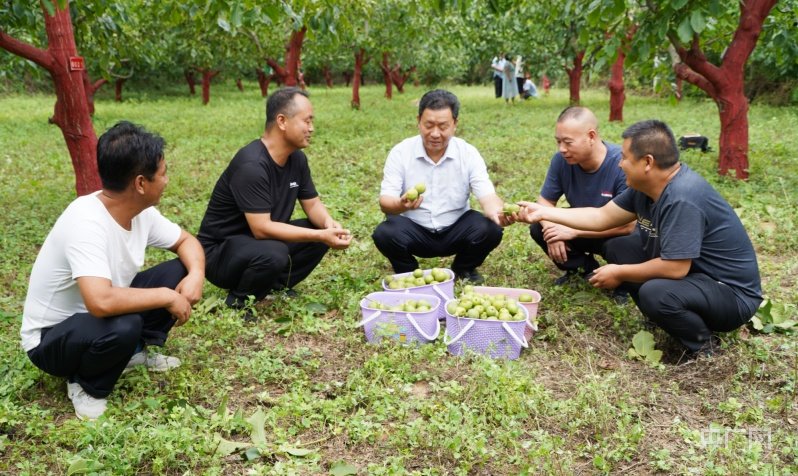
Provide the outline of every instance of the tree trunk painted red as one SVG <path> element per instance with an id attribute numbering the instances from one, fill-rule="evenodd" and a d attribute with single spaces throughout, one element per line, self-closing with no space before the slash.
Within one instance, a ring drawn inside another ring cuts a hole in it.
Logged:
<path id="1" fill-rule="evenodd" d="M 200 69 L 202 76 L 202 99 L 203 105 L 208 105 L 210 98 L 210 87 L 211 81 L 215 76 L 219 74 L 219 70 L 204 69 Z"/>
<path id="2" fill-rule="evenodd" d="M 240 92 L 243 92 L 244 90 L 241 78 L 237 78 L 235 81 L 235 83 Z"/>
<path id="3" fill-rule="evenodd" d="M 184 72 L 184 76 L 189 87 L 190 95 L 194 96 L 195 94 L 195 88 L 196 82 L 193 70 L 185 70 Z"/>
<path id="4" fill-rule="evenodd" d="M 676 85 L 676 89 L 675 94 L 677 101 L 681 101 L 683 97 L 683 80 L 681 77 L 677 77 L 675 81 Z"/>
<path id="5" fill-rule="evenodd" d="M 268 90 L 269 86 L 272 76 L 267 74 L 260 68 L 256 70 L 258 82 L 261 91 L 262 97 L 268 97 Z"/>
<path id="6" fill-rule="evenodd" d="M 701 49 L 698 34 L 694 37 L 689 49 L 681 45 L 675 35 L 670 37 L 682 62 L 673 66 L 677 76 L 697 86 L 714 99 L 718 107 L 721 127 L 719 142 L 719 153 L 718 172 L 723 176 L 731 169 L 735 170 L 736 179 L 747 179 L 749 175 L 748 147 L 748 101 L 744 93 L 744 69 L 747 61 L 755 47 L 764 22 L 777 0 L 748 0 L 739 2 L 740 14 L 738 26 L 719 66 L 710 63 Z"/>
<path id="7" fill-rule="evenodd" d="M 382 52 L 382 60 L 379 64 L 380 68 L 383 73 L 383 77 L 386 89 L 385 93 L 385 97 L 392 100 L 392 87 L 393 85 L 391 75 L 391 70 L 390 66 L 388 62 L 389 54 L 388 52 Z"/>
<path id="8" fill-rule="evenodd" d="M 621 42 L 617 57 L 611 68 L 611 77 L 609 82 L 610 98 L 610 108 L 609 121 L 623 121 L 623 108 L 625 100 L 624 64 L 626 53 L 637 27 L 636 25 L 631 25 L 627 33 Z"/>
<path id="9" fill-rule="evenodd" d="M 331 69 L 328 65 L 324 65 L 322 69 L 322 73 L 325 79 L 325 81 L 327 88 L 332 88 L 333 86 L 333 80 L 332 76 Z"/>
<path id="10" fill-rule="evenodd" d="M 362 47 L 355 52 L 355 63 L 353 79 L 351 106 L 356 109 L 360 109 L 361 104 L 360 101 L 359 90 L 362 79 L 362 68 L 369 61 L 365 57 L 365 50 Z"/>
<path id="11" fill-rule="evenodd" d="M 83 69 L 83 77 L 84 87 L 86 94 L 87 99 L 87 103 L 90 115 L 94 116 L 95 109 L 94 102 L 94 98 L 96 91 L 106 83 L 107 79 L 102 78 L 97 80 L 93 82 L 90 79 L 87 71 Z"/>
<path id="12" fill-rule="evenodd" d="M 266 58 L 267 63 L 274 70 L 274 74 L 278 77 L 280 82 L 286 86 L 297 86 L 299 82 L 298 79 L 298 69 L 302 47 L 307 27 L 303 26 L 300 30 L 293 31 L 289 40 L 286 44 L 285 67 L 272 58 Z"/>
<path id="13" fill-rule="evenodd" d="M 573 68 L 565 68 L 569 77 L 569 82 L 570 104 L 575 105 L 580 103 L 580 85 L 583 68 L 582 60 L 585 54 L 584 50 L 578 52 L 573 61 Z"/>
<path id="14" fill-rule="evenodd" d="M 397 63 L 391 71 L 391 78 L 399 93 L 404 93 L 404 85 L 412 73 L 417 69 L 413 66 L 403 73 L 401 71 L 401 66 Z"/>
<path id="15" fill-rule="evenodd" d="M 117 78 L 115 82 L 115 101 L 118 102 L 122 102 L 122 94 L 123 86 L 127 79 L 128 78 Z"/>
<path id="16" fill-rule="evenodd" d="M 0 46 L 12 53 L 34 62 L 48 71 L 53 79 L 57 99 L 52 120 L 62 131 L 72 162 L 76 180 L 75 184 L 78 195 L 85 195 L 101 188 L 96 161 L 96 147 L 97 139 L 89 111 L 82 70 L 74 71 L 70 69 L 70 57 L 78 57 L 70 16 L 68 2 L 63 9 L 59 8 L 58 2 L 53 2 L 55 13 L 52 17 L 47 13 L 47 9 L 42 5 L 48 44 L 47 49 L 43 50 L 5 34 L 0 24 Z"/>
<path id="17" fill-rule="evenodd" d="M 623 121 L 623 107 L 625 100 L 624 67 L 625 55 L 623 51 L 619 51 L 616 59 L 611 68 L 611 76 L 609 81 L 610 99 L 610 106 L 609 121 Z"/>

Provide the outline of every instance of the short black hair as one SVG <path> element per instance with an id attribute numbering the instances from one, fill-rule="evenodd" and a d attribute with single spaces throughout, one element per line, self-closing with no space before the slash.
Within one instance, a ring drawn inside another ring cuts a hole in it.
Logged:
<path id="1" fill-rule="evenodd" d="M 165 140 L 158 135 L 147 131 L 142 127 L 127 121 L 120 121 L 99 137 L 97 144 L 97 165 L 103 188 L 112 191 L 120 192 L 126 189 L 136 176 L 141 175 L 150 180 L 154 178 L 164 154 Z"/>
<path id="2" fill-rule="evenodd" d="M 296 87 L 286 87 L 276 91 L 267 99 L 266 108 L 266 121 L 265 125 L 266 129 L 270 128 L 274 123 L 279 114 L 283 114 L 290 117 L 293 113 L 294 96 L 299 95 L 309 98 L 308 92 Z"/>
<path id="3" fill-rule="evenodd" d="M 644 120 L 636 123 L 628 127 L 622 134 L 622 139 L 630 139 L 630 150 L 636 159 L 649 155 L 653 157 L 658 168 L 662 169 L 666 169 L 676 164 L 679 160 L 679 152 L 675 138 L 670 128 L 664 122 L 657 120 Z"/>
<path id="4" fill-rule="evenodd" d="M 456 120 L 458 117 L 460 105 L 459 101 L 453 93 L 442 89 L 436 89 L 428 92 L 423 95 L 419 103 L 419 107 L 418 116 L 420 117 L 425 109 L 436 110 L 440 110 L 448 108 L 451 110 L 453 118 Z"/>
<path id="5" fill-rule="evenodd" d="M 588 116 L 589 111 L 586 107 L 578 106 L 568 106 L 560 113 L 558 117 L 556 122 L 559 124 L 568 120 L 582 120 L 587 114 Z"/>

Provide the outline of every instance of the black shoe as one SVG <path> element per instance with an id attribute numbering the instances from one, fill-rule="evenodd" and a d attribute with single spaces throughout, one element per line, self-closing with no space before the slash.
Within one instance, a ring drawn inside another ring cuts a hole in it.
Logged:
<path id="1" fill-rule="evenodd" d="M 568 270 L 565 274 L 554 280 L 554 285 L 557 286 L 561 286 L 566 284 L 570 281 L 572 277 L 577 275 L 577 271 L 573 270 Z"/>
<path id="2" fill-rule="evenodd" d="M 630 298 L 629 293 L 623 290 L 616 289 L 612 291 L 612 298 L 615 303 L 619 305 L 623 305 L 627 304 Z"/>
<path id="3" fill-rule="evenodd" d="M 698 350 L 688 353 L 688 358 L 692 360 L 697 359 L 701 357 L 712 357 L 718 355 L 721 351 L 721 343 L 720 338 L 713 334 L 710 339 L 703 344 Z"/>
<path id="4" fill-rule="evenodd" d="M 254 323 L 258 321 L 258 317 L 255 315 L 254 311 L 250 308 L 246 308 L 241 311 L 241 318 L 243 322 L 248 323 Z"/>
<path id="5" fill-rule="evenodd" d="M 475 270 L 470 270 L 472 271 L 467 271 L 456 273 L 456 279 L 460 280 L 466 283 L 474 285 L 478 285 L 483 284 L 485 280 L 483 276 Z"/>

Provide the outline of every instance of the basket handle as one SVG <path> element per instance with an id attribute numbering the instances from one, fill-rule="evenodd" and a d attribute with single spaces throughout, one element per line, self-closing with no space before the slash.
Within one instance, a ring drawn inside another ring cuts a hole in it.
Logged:
<path id="1" fill-rule="evenodd" d="M 533 330 L 537 332 L 538 330 L 538 326 L 529 319 L 531 318 L 528 317 L 525 322 L 526 322 L 526 326 Z"/>
<path id="2" fill-rule="evenodd" d="M 455 343 L 459 340 L 474 326 L 476 321 L 470 320 L 466 326 L 460 331 L 460 333 L 451 340 L 448 340 L 449 335 L 448 332 L 448 325 L 447 327 L 447 331 L 444 338 L 444 342 L 447 346 Z"/>
<path id="3" fill-rule="evenodd" d="M 370 322 L 378 317 L 383 313 L 379 310 L 367 318 L 365 318 L 358 323 L 356 327 L 359 327 L 364 325 Z"/>
<path id="4" fill-rule="evenodd" d="M 523 348 L 527 348 L 528 344 L 524 335 L 522 334 L 520 338 L 518 337 L 509 325 L 503 321 L 502 326 L 504 329 L 517 344 Z"/>
<path id="5" fill-rule="evenodd" d="M 442 291 L 441 291 L 437 285 L 433 285 L 432 287 L 435 292 L 445 301 L 450 299 L 451 298 L 447 295 Z"/>
<path id="6" fill-rule="evenodd" d="M 432 336 L 427 335 L 420 327 L 415 319 L 409 312 L 406 316 L 408 320 L 417 332 L 428 341 L 434 341 L 439 336 L 440 332 L 440 323 L 438 319 L 435 319 L 436 329 Z"/>

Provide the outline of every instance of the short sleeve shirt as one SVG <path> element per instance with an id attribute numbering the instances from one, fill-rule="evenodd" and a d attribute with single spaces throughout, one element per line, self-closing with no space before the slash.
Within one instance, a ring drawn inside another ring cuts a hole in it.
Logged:
<path id="1" fill-rule="evenodd" d="M 569 165 L 559 151 L 553 156 L 540 194 L 543 198 L 556 204 L 563 194 L 571 207 L 601 207 L 627 189 L 625 174 L 619 166 L 621 155 L 621 148 L 615 144 L 603 142 L 607 150 L 604 160 L 598 170 L 590 173 L 586 172 L 578 165 Z"/>
<path id="2" fill-rule="evenodd" d="M 259 138 L 238 151 L 215 185 L 198 234 L 198 239 L 206 246 L 221 242 L 233 235 L 253 235 L 244 213 L 269 213 L 272 221 L 286 223 L 290 221 L 297 199 L 302 200 L 316 198 L 318 194 L 313 183 L 307 159 L 304 153 L 298 150 L 292 153 L 284 166 L 277 165 Z"/>
<path id="3" fill-rule="evenodd" d="M 24 310 L 21 330 L 22 346 L 27 351 L 39 345 L 41 329 L 54 326 L 75 314 L 87 311 L 76 281 L 79 277 L 96 277 L 109 279 L 114 287 L 128 287 L 144 263 L 146 247 L 171 248 L 180 237 L 181 230 L 179 226 L 165 218 L 152 206 L 133 218 L 130 231 L 122 228 L 109 213 L 96 193 L 75 199 L 58 219 L 45 240 L 32 268 Z"/>
<path id="4" fill-rule="evenodd" d="M 639 233 L 645 255 L 650 259 L 659 257 L 665 260 L 692 259 L 690 273 L 703 273 L 715 280 L 730 286 L 737 296 L 739 305 L 753 316 L 762 300 L 760 276 L 754 248 L 739 218 L 731 207 L 710 184 L 683 163 L 681 168 L 666 187 L 656 203 L 641 192 L 631 189 L 614 199 L 616 205 L 637 215 Z"/>
<path id="5" fill-rule="evenodd" d="M 385 166 L 380 196 L 400 197 L 409 189 L 422 182 L 427 186 L 423 201 L 418 209 L 406 211 L 402 214 L 424 228 L 435 231 L 448 227 L 470 209 L 469 197 L 472 192 L 478 200 L 495 192 L 495 188 L 490 180 L 484 160 L 475 147 L 460 138 L 452 137 L 443 156 L 437 163 L 433 162 L 424 149 L 421 135 L 406 139 L 395 146 L 388 155 Z"/>

